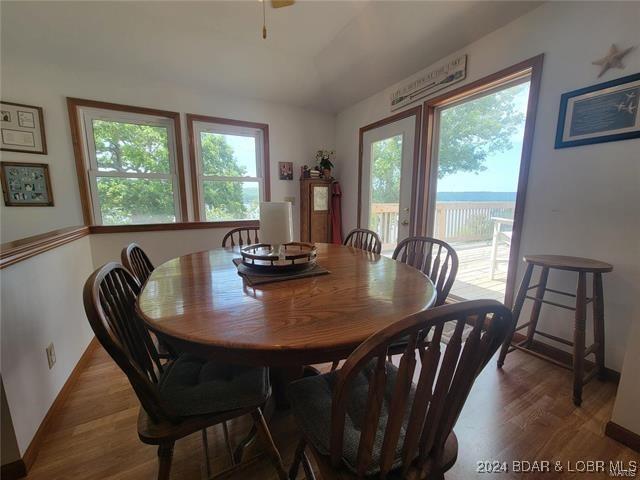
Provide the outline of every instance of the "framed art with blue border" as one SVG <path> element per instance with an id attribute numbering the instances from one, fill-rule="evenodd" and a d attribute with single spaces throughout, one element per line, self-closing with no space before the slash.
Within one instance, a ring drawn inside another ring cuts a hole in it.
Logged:
<path id="1" fill-rule="evenodd" d="M 639 111 L 640 93 L 640 73 L 624 77 L 563 94 L 561 98 L 555 144 L 555 148 L 562 148 L 629 139 L 640 138 L 640 115 Z"/>

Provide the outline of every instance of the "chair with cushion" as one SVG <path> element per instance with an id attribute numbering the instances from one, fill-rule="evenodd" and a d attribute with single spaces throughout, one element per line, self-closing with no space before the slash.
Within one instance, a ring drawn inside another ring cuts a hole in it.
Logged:
<path id="1" fill-rule="evenodd" d="M 154 266 L 145 252 L 137 243 L 132 243 L 122 249 L 121 256 L 121 261 L 125 268 L 134 274 L 140 284 L 143 285 L 154 270 Z"/>
<path id="2" fill-rule="evenodd" d="M 203 360 L 188 354 L 183 354 L 165 364 L 161 362 L 154 344 L 142 320 L 136 313 L 135 304 L 141 285 L 123 266 L 110 262 L 92 274 L 86 282 L 83 293 L 85 311 L 97 339 L 127 376 L 141 404 L 138 420 L 138 435 L 145 444 L 158 445 L 159 468 L 158 479 L 169 479 L 174 441 L 201 430 L 209 472 L 206 428 L 246 414 L 251 414 L 259 435 L 266 444 L 269 455 L 281 479 L 286 478 L 279 454 L 273 442 L 261 410 L 271 392 L 267 369 L 223 365 Z"/>
<path id="3" fill-rule="evenodd" d="M 343 243 L 346 246 L 350 246 L 370 252 L 380 254 L 382 247 L 382 243 L 376 232 L 366 229 L 353 229 L 348 234 Z"/>
<path id="4" fill-rule="evenodd" d="M 222 248 L 229 246 L 234 247 L 237 245 L 241 247 L 248 245 L 259 243 L 259 239 L 258 235 L 259 227 L 242 227 L 233 229 L 226 233 L 222 241 Z"/>
<path id="5" fill-rule="evenodd" d="M 295 419 L 303 435 L 289 473 L 289 479 L 295 479 L 301 462 L 309 479 L 314 476 L 304 451 L 308 448 L 315 458 L 323 479 L 381 478 L 443 479 L 444 473 L 456 462 L 458 446 L 453 428 L 476 378 L 504 340 L 511 321 L 511 312 L 501 303 L 491 300 L 476 300 L 427 309 L 393 324 L 371 336 L 350 355 L 341 369 L 327 374 L 304 378 L 291 383 L 287 390 Z M 409 338 L 398 367 L 386 361 L 388 348 L 401 338 Z M 448 323 L 455 331 L 445 346 L 441 344 L 443 330 Z M 463 343 L 462 334 L 466 324 L 472 325 L 471 332 Z"/>

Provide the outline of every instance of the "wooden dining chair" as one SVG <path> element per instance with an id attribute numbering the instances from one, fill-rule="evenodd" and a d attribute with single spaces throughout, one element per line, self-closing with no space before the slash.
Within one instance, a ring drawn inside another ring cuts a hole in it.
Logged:
<path id="1" fill-rule="evenodd" d="M 313 453 L 323 479 L 381 478 L 442 479 L 445 473 L 456 462 L 458 443 L 453 428 L 476 378 L 504 340 L 511 320 L 511 313 L 504 305 L 492 300 L 476 300 L 427 309 L 390 325 L 367 339 L 350 355 L 341 369 L 327 374 L 304 378 L 291 383 L 288 392 L 293 414 L 302 434 L 289 474 L 291 480 L 295 479 L 301 462 L 308 479 L 315 477 L 304 451 L 308 448 Z M 409 338 L 398 367 L 386 361 L 388 348 L 401 338 Z M 443 329 L 450 324 L 454 332 L 445 347 L 441 344 Z M 472 325 L 471 332 L 463 343 L 462 334 L 466 324 Z"/>
<path id="2" fill-rule="evenodd" d="M 419 270 L 430 278 L 436 288 L 437 294 L 435 306 L 439 306 L 445 303 L 456 277 L 459 262 L 457 254 L 453 247 L 444 241 L 429 237 L 416 236 L 407 238 L 399 242 L 392 255 L 393 259 L 411 266 Z"/>
<path id="3" fill-rule="evenodd" d="M 121 251 L 121 261 L 124 267 L 133 274 L 141 285 L 143 286 L 155 268 L 147 255 L 139 245 L 135 243 L 131 243 Z"/>
<path id="4" fill-rule="evenodd" d="M 350 246 L 370 252 L 380 254 L 382 247 L 382 243 L 377 233 L 367 229 L 353 229 L 348 234 L 343 243 L 346 246 Z"/>
<path id="5" fill-rule="evenodd" d="M 227 247 L 227 243 L 232 247 L 239 245 L 240 247 L 259 243 L 259 239 L 258 235 L 259 227 L 242 227 L 233 229 L 226 233 L 222 241 L 222 248 Z"/>
<path id="6" fill-rule="evenodd" d="M 186 353 L 167 363 L 162 363 L 146 326 L 136 312 L 135 304 L 141 285 L 127 269 L 117 263 L 109 263 L 95 271 L 84 284 L 83 297 L 86 314 L 97 339 L 126 375 L 141 404 L 138 420 L 138 435 L 142 442 L 158 446 L 159 467 L 158 480 L 165 480 L 169 478 L 175 441 L 198 431 L 202 432 L 207 471 L 210 475 L 206 428 L 246 414 L 250 414 L 259 435 L 266 445 L 269 456 L 281 479 L 286 478 L 279 453 L 274 444 L 261 410 L 271 392 L 268 369 L 222 365 L 205 361 Z"/>

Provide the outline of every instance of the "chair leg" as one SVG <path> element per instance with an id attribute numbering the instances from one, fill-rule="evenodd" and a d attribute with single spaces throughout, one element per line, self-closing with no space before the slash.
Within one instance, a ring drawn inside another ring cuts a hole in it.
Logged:
<path id="1" fill-rule="evenodd" d="M 304 438 L 301 438 L 296 449 L 292 463 L 289 472 L 289 480 L 295 480 L 297 476 L 300 464 L 306 446 L 306 442 Z"/>
<path id="2" fill-rule="evenodd" d="M 159 466 L 158 473 L 158 480 L 169 480 L 170 476 L 171 467 L 172 459 L 173 454 L 174 442 L 159 445 L 157 453 Z"/>
<path id="3" fill-rule="evenodd" d="M 512 324 L 501 348 L 501 350 L 497 364 L 498 368 L 502 368 L 506 356 L 510 347 L 515 330 L 525 298 L 533 271 L 534 265 L 530 263 L 528 263 L 514 304 L 513 311 Z"/>
<path id="4" fill-rule="evenodd" d="M 537 326 L 542 306 L 542 300 L 544 296 L 548 279 L 549 271 L 549 267 L 543 267 L 540 276 L 538 286 L 536 290 L 536 298 L 540 300 L 534 300 L 534 304 L 532 308 L 530 319 L 530 323 L 527 330 L 527 342 L 526 344 L 527 348 L 532 348 L 531 347 Z"/>
<path id="5" fill-rule="evenodd" d="M 576 294 L 576 307 L 575 314 L 574 337 L 573 368 L 574 372 L 573 402 L 576 406 L 580 406 L 582 401 L 582 395 L 584 371 L 585 332 L 586 316 L 586 272 L 578 272 L 578 282 Z"/>
<path id="6" fill-rule="evenodd" d="M 603 296 L 602 273 L 593 273 L 593 313 L 594 335 L 594 339 L 597 344 L 595 353 L 596 359 L 597 375 L 600 380 L 606 380 L 605 357 L 605 337 L 604 314 L 604 301 Z"/>
<path id="7" fill-rule="evenodd" d="M 225 442 L 230 459 L 232 465 L 235 465 L 236 461 L 235 463 L 234 451 L 230 441 L 230 439 L 227 422 L 226 421 L 222 423 L 222 425 Z"/>
<path id="8" fill-rule="evenodd" d="M 242 440 L 240 442 L 236 448 L 233 454 L 233 460 L 234 464 L 239 464 L 242 460 L 245 448 L 246 448 L 255 440 L 257 433 L 257 429 L 254 423 L 251 429 L 247 436 Z"/>
<path id="9" fill-rule="evenodd" d="M 211 467 L 209 453 L 209 446 L 208 441 L 207 432 L 206 428 L 201 430 L 202 436 L 203 448 L 205 460 L 205 466 L 207 478 L 211 478 Z"/>
<path id="10" fill-rule="evenodd" d="M 287 475 L 284 469 L 280 454 L 276 447 L 260 408 L 256 408 L 252 413 L 252 415 L 258 434 L 265 445 L 266 448 L 280 480 L 287 480 Z"/>

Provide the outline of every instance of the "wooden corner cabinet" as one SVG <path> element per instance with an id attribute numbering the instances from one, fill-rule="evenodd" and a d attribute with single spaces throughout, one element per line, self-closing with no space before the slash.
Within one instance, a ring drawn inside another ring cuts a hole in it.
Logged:
<path id="1" fill-rule="evenodd" d="M 332 180 L 317 178 L 302 178 L 300 181 L 300 231 L 301 241 L 314 243 L 316 242 L 331 243 L 331 198 Z"/>

